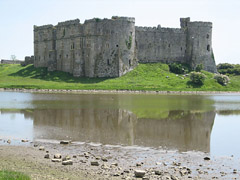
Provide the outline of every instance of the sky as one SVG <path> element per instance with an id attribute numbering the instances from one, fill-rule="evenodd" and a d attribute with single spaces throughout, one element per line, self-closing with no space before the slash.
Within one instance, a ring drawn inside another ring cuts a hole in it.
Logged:
<path id="1" fill-rule="evenodd" d="M 180 28 L 180 17 L 190 17 L 192 21 L 209 21 L 213 23 L 213 49 L 216 63 L 240 63 L 240 0 L 84 0 L 0 0 L 0 59 L 11 59 L 11 55 L 15 55 L 19 59 L 23 59 L 28 55 L 33 55 L 33 25 L 39 25 L 51 24 L 55 25 L 59 22 L 79 18 L 82 24 L 87 19 L 91 19 L 95 17 L 102 18 L 110 18 L 113 16 L 124 16 L 135 17 L 135 22 L 136 26 L 156 26 L 159 24 L 163 27 L 169 27 Z"/>

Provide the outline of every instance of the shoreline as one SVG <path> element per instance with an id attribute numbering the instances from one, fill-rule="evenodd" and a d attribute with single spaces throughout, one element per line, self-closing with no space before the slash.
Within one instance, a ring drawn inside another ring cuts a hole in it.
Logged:
<path id="1" fill-rule="evenodd" d="M 239 159 L 231 157 L 211 157 L 208 153 L 198 152 L 181 152 L 170 150 L 166 150 L 147 148 L 122 147 L 118 146 L 94 145 L 90 143 L 77 144 L 73 143 L 63 145 L 58 142 L 54 143 L 36 141 L 27 146 L 24 144 L 17 146 L 5 144 L 0 144 L 0 156 L 1 160 L 0 165 L 0 170 L 12 170 L 22 172 L 28 175 L 33 179 L 124 179 L 132 180 L 139 179 L 135 177 L 135 170 L 141 170 L 145 172 L 144 177 L 140 179 L 173 179 L 177 180 L 184 179 L 191 179 L 195 180 L 204 179 L 239 179 L 239 174 L 238 173 L 240 169 L 236 167 Z M 69 156 L 73 163 L 72 165 L 62 165 L 62 162 L 53 162 L 52 159 L 56 154 L 61 154 L 62 157 Z M 49 158 L 45 158 L 45 154 L 49 154 Z M 93 161 L 96 165 L 91 165 Z M 44 150 L 40 150 L 43 146 Z M 205 159 L 207 156 L 209 159 Z"/>
<path id="2" fill-rule="evenodd" d="M 33 89 L 15 88 L 0 88 L 0 92 L 21 92 L 38 93 L 36 92 L 43 93 L 60 93 L 79 94 L 90 94 L 88 93 L 95 94 L 152 94 L 167 95 L 165 94 L 172 95 L 203 95 L 222 94 L 240 94 L 240 91 L 156 91 L 136 90 L 76 90 L 70 89 L 72 90 L 60 89 Z"/>

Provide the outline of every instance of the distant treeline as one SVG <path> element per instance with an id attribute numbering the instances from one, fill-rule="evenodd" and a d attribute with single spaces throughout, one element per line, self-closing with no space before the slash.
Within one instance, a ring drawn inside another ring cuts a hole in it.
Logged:
<path id="1" fill-rule="evenodd" d="M 226 63 L 222 63 L 217 65 L 217 69 L 220 74 L 229 74 L 240 75 L 240 64 L 232 64 Z"/>

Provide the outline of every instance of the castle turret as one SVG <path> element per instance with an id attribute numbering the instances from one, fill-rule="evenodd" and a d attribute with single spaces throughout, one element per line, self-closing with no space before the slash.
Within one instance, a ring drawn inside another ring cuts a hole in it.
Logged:
<path id="1" fill-rule="evenodd" d="M 48 67 L 49 70 L 53 69 L 52 68 L 52 66 L 55 60 L 55 53 L 56 55 L 55 46 L 55 30 L 53 26 L 54 25 L 46 25 L 42 26 L 34 26 L 34 57 L 35 55 L 34 66 L 37 67 Z"/>
<path id="2" fill-rule="evenodd" d="M 216 66 L 213 53 L 212 44 L 212 23 L 210 22 L 190 22 L 190 18 L 181 18 L 181 28 L 185 30 L 187 34 L 186 52 L 186 56 L 187 62 L 189 62 L 192 67 L 194 68 L 199 64 L 203 64 L 204 68 L 204 70 L 211 72 L 217 72 Z"/>

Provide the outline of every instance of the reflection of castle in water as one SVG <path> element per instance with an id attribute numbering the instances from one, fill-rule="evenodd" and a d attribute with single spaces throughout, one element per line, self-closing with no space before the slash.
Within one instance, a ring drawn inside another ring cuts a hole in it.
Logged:
<path id="1" fill-rule="evenodd" d="M 167 118 L 161 119 L 152 119 L 142 118 L 138 119 L 133 113 L 126 110 L 118 109 L 74 109 L 66 110 L 62 109 L 58 110 L 52 109 L 50 110 L 34 110 L 33 114 L 35 139 L 66 139 L 70 138 L 75 141 L 92 142 L 99 142 L 103 144 L 112 144 L 135 145 L 153 147 L 164 146 L 182 151 L 191 150 L 196 150 L 210 152 L 210 140 L 211 132 L 215 117 L 215 111 L 207 112 L 177 111 L 169 111 Z"/>

